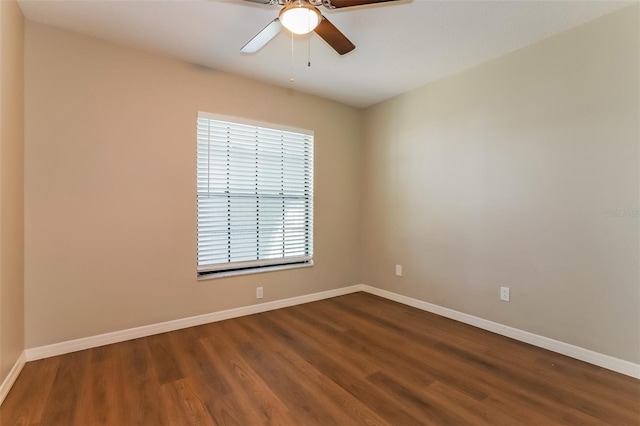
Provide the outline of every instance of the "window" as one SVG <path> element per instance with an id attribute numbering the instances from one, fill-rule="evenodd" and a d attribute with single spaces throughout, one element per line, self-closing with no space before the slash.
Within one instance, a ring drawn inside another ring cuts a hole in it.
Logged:
<path id="1" fill-rule="evenodd" d="M 255 272 L 277 267 L 311 265 L 313 257 L 313 132 L 256 123 L 199 112 L 197 123 L 197 180 L 198 276 L 240 271 Z"/>

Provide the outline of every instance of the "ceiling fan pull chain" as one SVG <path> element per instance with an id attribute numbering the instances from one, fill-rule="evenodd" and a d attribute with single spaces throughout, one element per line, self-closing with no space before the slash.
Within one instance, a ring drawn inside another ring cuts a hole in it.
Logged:
<path id="1" fill-rule="evenodd" d="M 311 62 L 310 58 L 311 54 L 311 37 L 309 36 L 307 36 L 308 46 L 308 67 L 311 67 Z M 310 28 L 311 26 L 311 16 L 309 13 L 308 17 L 309 23 Z"/>
<path id="2" fill-rule="evenodd" d="M 294 71 L 294 37 L 292 32 L 291 35 L 291 70 L 290 74 L 291 74 L 290 78 L 290 82 L 293 83 L 295 82 Z"/>

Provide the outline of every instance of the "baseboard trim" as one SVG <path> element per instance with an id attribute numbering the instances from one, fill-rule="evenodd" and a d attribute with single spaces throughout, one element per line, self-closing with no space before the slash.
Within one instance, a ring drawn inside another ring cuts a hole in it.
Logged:
<path id="1" fill-rule="evenodd" d="M 491 321 L 409 297 L 363 284 L 361 287 L 362 291 L 445 317 L 511 338 L 592 364 L 629 376 L 640 379 L 640 365 L 624 360 L 566 343 Z"/>
<path id="2" fill-rule="evenodd" d="M 216 312 L 133 328 L 58 343 L 25 350 L 27 362 L 73 352 L 158 334 L 200 325 L 273 310 L 293 306 L 357 292 L 362 290 L 362 285 L 356 285 L 295 297 Z"/>
<path id="3" fill-rule="evenodd" d="M 10 390 L 17 379 L 25 364 L 26 360 L 25 352 L 23 351 L 18 358 L 9 372 L 7 376 L 0 386 L 0 405 L 3 403 Z"/>
<path id="4" fill-rule="evenodd" d="M 307 303 L 362 291 L 464 323 L 583 361 L 632 377 L 640 379 L 640 365 L 631 362 L 539 335 L 413 298 L 363 284 L 351 286 L 285 299 L 216 312 L 93 336 L 58 343 L 25 350 L 0 387 L 0 404 L 6 395 L 26 362 L 139 338 L 190 327 Z"/>

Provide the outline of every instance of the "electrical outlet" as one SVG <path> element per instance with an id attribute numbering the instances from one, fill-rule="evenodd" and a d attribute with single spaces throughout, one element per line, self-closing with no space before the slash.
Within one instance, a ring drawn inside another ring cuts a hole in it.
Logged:
<path id="1" fill-rule="evenodd" d="M 396 264 L 395 267 L 395 275 L 400 277 L 404 275 L 403 274 L 402 265 Z"/>
<path id="2" fill-rule="evenodd" d="M 262 299 L 263 297 L 263 287 L 257 287 L 256 290 L 256 298 L 258 299 Z"/>
<path id="3" fill-rule="evenodd" d="M 501 287 L 500 290 L 500 300 L 505 301 L 510 301 L 510 288 L 506 287 Z"/>

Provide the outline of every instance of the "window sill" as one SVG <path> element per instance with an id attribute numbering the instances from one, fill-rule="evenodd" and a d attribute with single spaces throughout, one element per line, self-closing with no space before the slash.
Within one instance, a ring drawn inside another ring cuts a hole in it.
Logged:
<path id="1" fill-rule="evenodd" d="M 229 271 L 224 271 L 216 272 L 204 275 L 199 275 L 197 278 L 198 281 L 202 281 L 246 275 L 279 271 L 311 267 L 315 265 L 312 259 L 310 262 L 302 264 L 277 265 L 260 268 Z"/>

